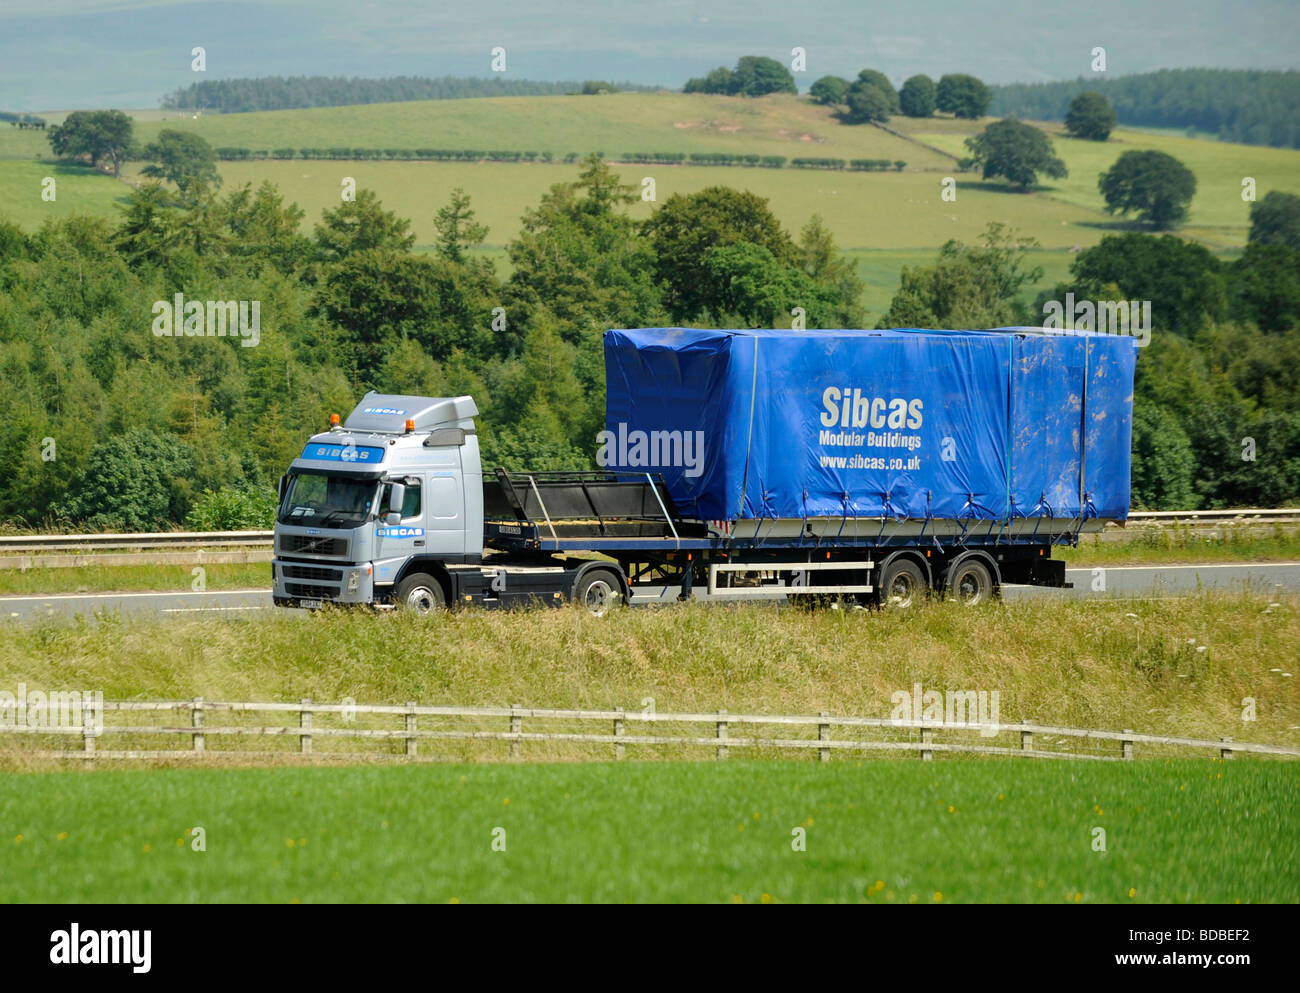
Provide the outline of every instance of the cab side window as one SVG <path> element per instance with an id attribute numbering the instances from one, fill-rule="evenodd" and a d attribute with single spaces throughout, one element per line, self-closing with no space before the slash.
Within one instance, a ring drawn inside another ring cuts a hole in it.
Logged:
<path id="1" fill-rule="evenodd" d="M 401 515 L 403 520 L 415 518 L 421 514 L 421 500 L 422 488 L 419 480 L 416 479 L 406 484 L 405 493 Z M 380 506 L 385 509 L 388 507 L 391 490 L 391 484 L 384 484 Z"/>

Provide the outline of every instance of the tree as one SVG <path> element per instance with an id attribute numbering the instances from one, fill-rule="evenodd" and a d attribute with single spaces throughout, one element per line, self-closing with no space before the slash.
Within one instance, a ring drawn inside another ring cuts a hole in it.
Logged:
<path id="1" fill-rule="evenodd" d="M 1162 406 L 1140 402 L 1134 404 L 1131 449 L 1131 492 L 1133 505 L 1152 510 L 1172 510 L 1193 509 L 1200 504 L 1193 487 L 1196 459 L 1189 440 L 1176 415 Z"/>
<path id="2" fill-rule="evenodd" d="M 1036 182 L 1038 173 L 1043 173 L 1052 178 L 1061 178 L 1067 175 L 1067 170 L 1062 160 L 1054 156 L 1052 143 L 1043 131 L 1012 118 L 1008 118 L 989 125 L 979 136 L 967 139 L 965 143 L 971 151 L 974 163 L 982 167 L 983 179 L 1001 175 L 1023 192 Z"/>
<path id="3" fill-rule="evenodd" d="M 1066 129 L 1072 136 L 1097 141 L 1106 141 L 1116 124 L 1116 114 L 1109 101 L 1101 94 L 1094 91 L 1086 91 L 1075 97 L 1069 105 L 1065 118 Z"/>
<path id="4" fill-rule="evenodd" d="M 850 84 L 849 81 L 837 76 L 827 75 L 815 81 L 810 89 L 810 95 L 815 102 L 827 105 L 844 105 Z"/>
<path id="5" fill-rule="evenodd" d="M 715 185 L 690 195 L 673 194 L 646 220 L 644 229 L 655 252 L 655 274 L 664 288 L 664 303 L 674 320 L 687 321 L 709 312 L 719 312 L 725 305 L 718 287 L 712 283 L 706 257 L 710 249 L 744 242 L 765 247 L 775 259 L 788 266 L 797 264 L 798 256 L 792 240 L 770 209 L 766 199 L 750 192 Z"/>
<path id="6" fill-rule="evenodd" d="M 908 78 L 904 83 L 899 93 L 901 111 L 907 116 L 917 118 L 931 117 L 936 109 L 937 93 L 935 84 L 927 75 L 919 74 Z"/>
<path id="7" fill-rule="evenodd" d="M 776 92 L 798 93 L 797 87 L 790 71 L 781 63 L 768 57 L 758 56 L 744 56 L 739 59 L 732 77 L 733 93 L 746 96 L 757 97 Z"/>
<path id="8" fill-rule="evenodd" d="M 410 251 L 416 237 L 410 230 L 410 221 L 384 209 L 377 195 L 372 190 L 358 189 L 354 200 L 341 203 L 337 208 L 323 210 L 321 221 L 314 227 L 314 235 L 321 258 L 327 261 L 339 260 L 355 252 L 379 249 L 400 252 Z"/>
<path id="9" fill-rule="evenodd" d="M 1169 229 L 1184 220 L 1196 188 L 1196 176 L 1177 159 L 1160 151 L 1150 150 L 1125 151 L 1110 169 L 1099 176 L 1099 188 L 1106 202 L 1108 212 L 1124 215 L 1134 211 L 1140 221 L 1145 221 L 1157 229 Z"/>
<path id="10" fill-rule="evenodd" d="M 159 131 L 157 139 L 146 146 L 143 157 L 153 161 L 142 169 L 142 174 L 156 179 L 171 180 L 182 194 L 187 196 L 199 189 L 220 184 L 221 178 L 217 168 L 215 151 L 205 139 L 196 134 L 169 129 Z"/>
<path id="11" fill-rule="evenodd" d="M 155 531 L 164 529 L 183 516 L 181 491 L 176 484 L 194 473 L 194 454 L 188 446 L 169 435 L 159 435 L 148 429 L 139 428 L 97 443 L 91 451 L 86 468 L 74 483 L 66 501 L 54 508 L 55 514 L 92 528 L 118 528 L 128 531 Z"/>
<path id="12" fill-rule="evenodd" d="M 618 93 L 618 88 L 613 83 L 601 80 L 588 80 L 583 83 L 581 91 L 582 95 L 595 95 L 607 93 Z"/>
<path id="13" fill-rule="evenodd" d="M 1226 317 L 1225 281 L 1220 261 L 1206 247 L 1169 235 L 1157 236 L 1141 233 L 1127 233 L 1120 235 L 1106 235 L 1099 244 L 1079 253 L 1071 265 L 1073 284 L 1056 288 L 1052 295 L 1060 301 L 1068 289 L 1079 299 L 1097 300 L 1122 299 L 1151 302 L 1153 328 L 1189 337 L 1209 322 Z"/>
<path id="14" fill-rule="evenodd" d="M 112 162 L 114 178 L 119 178 L 121 166 L 131 155 L 135 147 L 131 119 L 120 110 L 76 111 L 69 114 L 63 124 L 50 129 L 48 139 L 55 154 L 61 157 L 88 155 L 93 168 L 104 158 Z"/>
<path id="15" fill-rule="evenodd" d="M 826 327 L 862 327 L 863 315 L 859 301 L 865 285 L 857 274 L 857 265 L 855 261 L 840 254 L 830 231 L 819 214 L 814 214 L 800 232 L 798 247 L 801 269 L 819 290 L 819 300 L 825 304 L 826 313 L 807 313 L 810 324 Z"/>
<path id="16" fill-rule="evenodd" d="M 438 251 L 444 258 L 457 263 L 463 262 L 466 249 L 481 245 L 488 233 L 488 226 L 475 222 L 476 214 L 470 204 L 470 197 L 461 187 L 452 190 L 449 203 L 438 210 L 433 222 L 439 236 Z"/>
<path id="17" fill-rule="evenodd" d="M 848 109 L 847 119 L 852 123 L 887 122 L 889 118 L 889 97 L 875 85 L 864 85 L 854 84 L 850 89 L 846 98 Z"/>
<path id="18" fill-rule="evenodd" d="M 976 119 L 984 115 L 992 99 L 992 94 L 986 85 L 975 77 L 965 74 L 947 74 L 942 76 L 937 86 L 936 105 L 939 110 L 952 113 L 959 118 Z"/>
<path id="19" fill-rule="evenodd" d="M 1300 326 L 1300 252 L 1285 245 L 1249 243 L 1242 256 L 1231 265 L 1228 271 L 1229 306 L 1234 319 L 1254 323 L 1261 331 L 1276 332 Z"/>
<path id="20" fill-rule="evenodd" d="M 934 266 L 903 267 L 899 288 L 877 327 L 964 328 L 985 328 L 1026 323 L 1027 309 L 1018 300 L 1022 288 L 1042 279 L 1042 267 L 1023 268 L 1028 252 L 1039 245 L 1036 240 L 1020 236 L 1015 230 L 995 221 L 985 228 L 983 245 L 968 246 L 952 239 L 942 247 Z"/>
<path id="21" fill-rule="evenodd" d="M 849 109 L 848 119 L 852 122 L 887 121 L 890 115 L 900 112 L 899 95 L 885 75 L 877 70 L 863 69 L 849 88 L 846 99 Z"/>
<path id="22" fill-rule="evenodd" d="M 1300 251 L 1300 196 L 1271 190 L 1250 208 L 1250 242 L 1265 245 L 1284 245 Z"/>
<path id="23" fill-rule="evenodd" d="M 246 260 L 254 271 L 259 271 L 264 262 L 286 275 L 308 262 L 312 254 L 310 241 L 299 232 L 305 212 L 295 203 L 286 204 L 277 187 L 265 179 L 255 191 L 250 183 L 230 192 L 217 208 L 216 218 L 228 236 L 230 253 Z"/>

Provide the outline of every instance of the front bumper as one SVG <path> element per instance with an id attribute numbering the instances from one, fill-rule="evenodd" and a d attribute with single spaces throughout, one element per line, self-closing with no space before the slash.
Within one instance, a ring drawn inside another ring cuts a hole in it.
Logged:
<path id="1" fill-rule="evenodd" d="M 321 561 L 285 560 L 278 557 L 272 560 L 273 578 L 273 601 L 278 606 L 317 608 L 329 603 L 344 604 L 368 604 L 374 601 L 374 571 L 371 563 L 336 563 Z"/>

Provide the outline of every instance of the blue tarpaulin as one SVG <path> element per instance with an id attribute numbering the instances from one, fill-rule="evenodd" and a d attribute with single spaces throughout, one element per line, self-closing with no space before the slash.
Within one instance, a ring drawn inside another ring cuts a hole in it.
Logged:
<path id="1" fill-rule="evenodd" d="M 1133 380 L 1137 341 L 1132 337 L 1092 333 L 1004 329 L 982 331 L 888 330 L 707 330 L 672 328 L 607 331 L 605 337 L 607 400 L 600 459 L 607 467 L 660 472 L 682 513 L 703 520 L 864 516 L 1007 519 L 1019 517 L 1126 519 L 1128 514 Z"/>

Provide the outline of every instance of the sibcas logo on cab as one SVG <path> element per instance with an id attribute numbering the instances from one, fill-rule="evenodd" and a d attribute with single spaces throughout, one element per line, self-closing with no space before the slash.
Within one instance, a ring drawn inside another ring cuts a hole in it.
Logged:
<path id="1" fill-rule="evenodd" d="M 389 527 L 378 529 L 377 534 L 381 537 L 399 538 L 416 537 L 420 537 L 424 536 L 424 529 L 412 527 Z"/>

